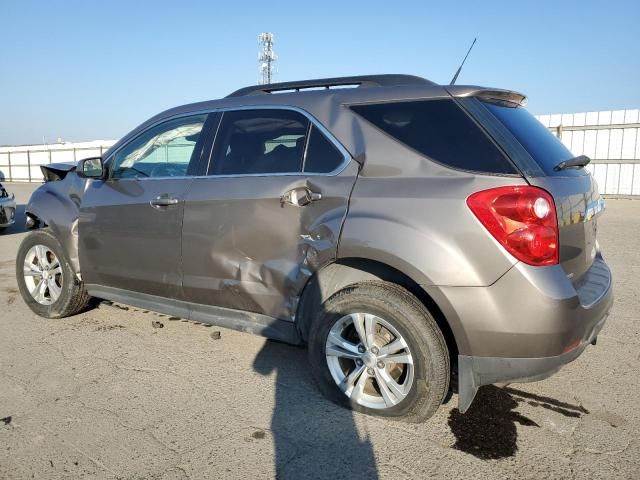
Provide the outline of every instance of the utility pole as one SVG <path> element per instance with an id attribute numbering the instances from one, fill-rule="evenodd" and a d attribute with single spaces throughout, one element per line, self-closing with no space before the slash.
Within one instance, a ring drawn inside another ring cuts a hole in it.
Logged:
<path id="1" fill-rule="evenodd" d="M 277 58 L 273 50 L 274 40 L 274 33 L 264 32 L 258 35 L 258 41 L 261 46 L 261 50 L 258 55 L 260 76 L 259 80 L 259 84 L 271 84 L 273 79 L 274 63 Z"/>

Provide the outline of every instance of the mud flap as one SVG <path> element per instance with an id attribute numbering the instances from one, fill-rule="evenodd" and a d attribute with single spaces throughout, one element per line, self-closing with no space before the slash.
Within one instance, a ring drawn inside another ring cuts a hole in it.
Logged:
<path id="1" fill-rule="evenodd" d="M 479 387 L 473 367 L 473 357 L 458 355 L 458 409 L 461 413 L 465 413 L 468 410 L 476 395 Z"/>

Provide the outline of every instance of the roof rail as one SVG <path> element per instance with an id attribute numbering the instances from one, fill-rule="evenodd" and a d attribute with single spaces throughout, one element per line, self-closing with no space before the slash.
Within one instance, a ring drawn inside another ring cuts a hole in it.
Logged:
<path id="1" fill-rule="evenodd" d="M 411 75 L 397 74 L 384 74 L 380 75 L 373 75 L 341 77 L 285 82 L 251 86 L 242 88 L 231 93 L 226 97 L 238 97 L 252 95 L 269 94 L 289 90 L 298 91 L 307 89 L 311 89 L 352 86 L 357 87 L 376 87 L 406 85 L 435 85 L 435 83 L 421 77 Z"/>

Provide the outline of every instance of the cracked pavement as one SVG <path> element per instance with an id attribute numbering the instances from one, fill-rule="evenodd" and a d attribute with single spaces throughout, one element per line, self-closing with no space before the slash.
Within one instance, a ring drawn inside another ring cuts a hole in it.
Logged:
<path id="1" fill-rule="evenodd" d="M 0 478 L 200 479 L 207 478 L 454 478 L 582 479 L 637 478 L 640 461 L 640 295 L 640 200 L 607 200 L 607 210 L 600 223 L 599 241 L 615 277 L 616 305 L 596 344 L 551 379 L 536 383 L 482 388 L 467 415 L 459 414 L 456 395 L 426 424 L 414 425 L 354 414 L 327 402 L 314 387 L 307 366 L 306 351 L 247 334 L 198 324 L 134 308 L 103 304 L 80 315 L 62 320 L 46 320 L 33 315 L 20 298 L 14 278 L 14 257 L 24 233 L 21 224 L 0 235 Z M 23 206 L 34 186 L 7 184 Z M 164 328 L 153 328 L 152 321 L 160 321 Z M 220 330 L 219 341 L 210 335 Z"/>

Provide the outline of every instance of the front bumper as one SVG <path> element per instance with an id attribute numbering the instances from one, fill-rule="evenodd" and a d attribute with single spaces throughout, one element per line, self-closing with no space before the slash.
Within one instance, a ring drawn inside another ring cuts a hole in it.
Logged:
<path id="1" fill-rule="evenodd" d="M 487 384 L 537 381 L 551 376 L 564 365 L 576 359 L 595 338 L 603 327 L 613 301 L 612 275 L 603 258 L 598 254 L 589 270 L 576 282 L 569 280 L 561 266 L 539 267 L 517 264 L 493 285 L 486 287 L 441 287 L 434 297 L 441 307 L 451 326 L 458 345 L 458 378 L 459 408 L 462 413 L 469 407 L 479 387 Z"/>
<path id="2" fill-rule="evenodd" d="M 16 204 L 14 195 L 10 195 L 9 197 L 0 198 L 0 228 L 7 227 L 15 223 Z"/>

